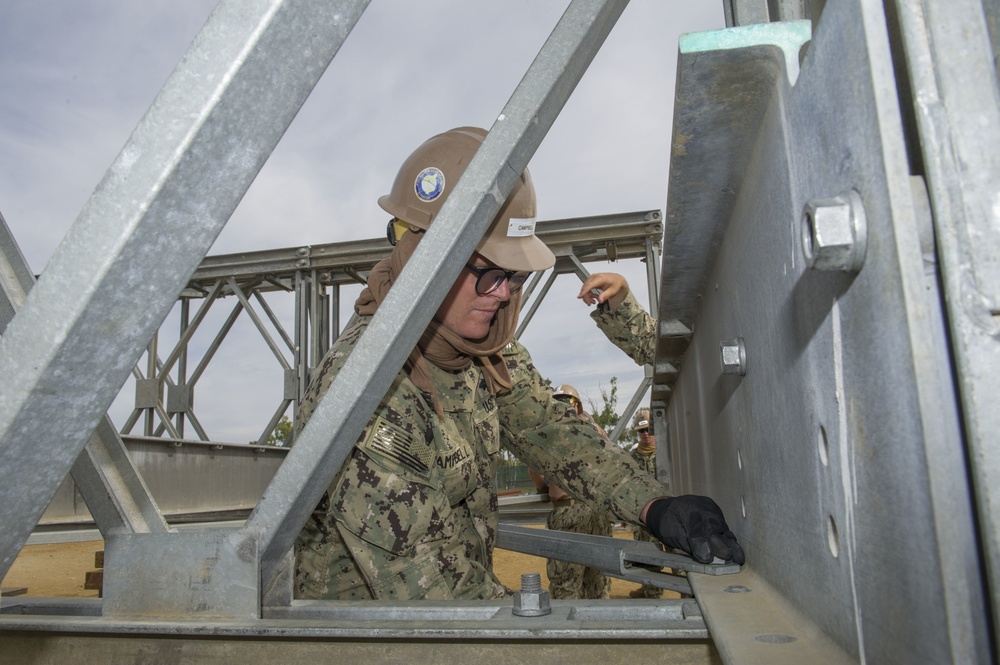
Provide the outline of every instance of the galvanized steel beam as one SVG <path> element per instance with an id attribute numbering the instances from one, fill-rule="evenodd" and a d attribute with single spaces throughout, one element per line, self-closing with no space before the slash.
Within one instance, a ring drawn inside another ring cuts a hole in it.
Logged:
<path id="1" fill-rule="evenodd" d="M 435 663 L 474 660 L 532 661 L 542 654 L 555 654 L 555 660 L 594 665 L 623 660 L 713 665 L 720 663 L 696 602 L 678 599 L 641 601 L 642 612 L 633 601 L 552 601 L 552 614 L 542 617 L 521 617 L 512 615 L 511 601 L 411 601 L 406 603 L 297 601 L 290 607 L 265 608 L 263 619 L 252 621 L 117 620 L 99 616 L 81 616 L 79 604 L 73 603 L 71 608 L 78 618 L 50 617 L 54 613 L 65 613 L 72 603 L 15 600 L 0 618 L 0 649 L 34 662 L 59 663 L 71 660 L 126 662 L 138 653 L 169 654 L 186 662 L 233 661 L 251 664 L 286 659 L 324 661 L 334 652 L 341 659 L 374 662 L 384 660 L 388 652 L 401 663 Z M 94 603 L 83 609 L 94 611 Z"/>
<path id="2" fill-rule="evenodd" d="M 71 475 L 85 501 L 96 524 L 103 534 L 118 532 L 167 532 L 166 523 L 142 478 L 138 474 L 109 418 L 105 415 L 71 468 Z M 0 214 L 0 334 L 4 331 L 34 285 L 35 279 L 4 219 Z M 4 522 L 10 517 L 6 514 L 0 520 L 0 533 L 9 533 L 13 526 Z M 4 492 L 21 492 L 17 485 L 9 483 L 4 486 Z"/>
<path id="3" fill-rule="evenodd" d="M 192 276 L 184 296 L 198 299 L 219 279 L 228 277 L 243 278 L 258 278 L 267 274 L 279 281 L 291 283 L 302 271 L 317 271 L 321 283 L 330 285 L 357 283 L 356 273 L 367 273 L 380 261 L 390 256 L 391 246 L 383 238 L 330 243 L 303 247 L 291 247 L 206 257 Z M 558 256 L 573 255 L 586 262 L 611 260 L 611 253 L 618 260 L 645 257 L 648 247 L 658 247 L 662 237 L 662 223 L 660 210 L 639 211 L 574 218 L 538 221 L 535 234 Z M 259 291 L 288 290 L 287 285 L 261 284 Z"/>
<path id="4" fill-rule="evenodd" d="M 954 355 L 965 439 L 974 480 L 981 541 L 985 550 L 995 640 L 1000 634 L 1000 409 L 996 408 L 1000 391 L 1000 198 L 1000 107 L 996 63 L 986 17 L 997 19 L 996 3 L 960 0 L 946 4 L 925 1 L 895 2 L 911 93 L 931 211 L 952 351 Z"/>
<path id="5" fill-rule="evenodd" d="M 905 135 L 883 5 L 871 0 L 830 0 L 805 50 L 795 24 L 771 24 L 682 37 L 660 308 L 661 327 L 673 321 L 691 336 L 686 349 L 662 358 L 680 370 L 670 392 L 661 395 L 673 491 L 710 495 L 720 503 L 747 553 L 746 570 L 765 584 L 741 594 L 693 582 L 715 640 L 731 663 L 755 662 L 760 651 L 742 648 L 748 639 L 763 643 L 770 662 L 814 662 L 817 646 L 829 662 L 989 662 L 991 637 L 973 504 L 941 299 L 930 218 L 920 178 L 913 178 L 906 142 L 925 138 Z M 734 338 L 743 342 L 742 372 L 730 373 L 721 352 Z M 957 169 L 950 175 L 974 189 L 992 176 Z M 997 230 L 975 225 L 985 251 L 994 246 Z M 671 275 L 678 254 L 699 268 Z M 979 526 L 994 534 L 995 518 L 986 510 Z M 984 374 L 997 364 L 975 353 Z M 661 374 L 659 349 L 654 384 L 670 384 Z M 944 147 L 931 150 L 942 160 L 954 154 Z M 670 347 L 675 340 L 662 329 L 660 343 Z M 982 461 L 991 466 L 996 461 L 986 445 Z M 935 72 L 937 82 L 950 78 L 947 68 Z"/>

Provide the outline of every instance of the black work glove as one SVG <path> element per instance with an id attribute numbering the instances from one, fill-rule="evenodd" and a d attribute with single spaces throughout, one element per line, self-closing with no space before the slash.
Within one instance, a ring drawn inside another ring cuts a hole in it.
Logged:
<path id="1" fill-rule="evenodd" d="M 664 497 L 653 500 L 646 513 L 646 524 L 651 533 L 667 546 L 682 550 L 701 563 L 711 563 L 715 557 L 741 565 L 745 562 L 745 555 L 734 534 L 730 531 L 720 507 L 709 497 L 693 495 L 683 495 L 676 497 Z"/>

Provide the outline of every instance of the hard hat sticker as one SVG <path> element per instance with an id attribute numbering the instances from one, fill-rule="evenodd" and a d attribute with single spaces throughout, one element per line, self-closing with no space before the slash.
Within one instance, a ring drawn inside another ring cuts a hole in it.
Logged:
<path id="1" fill-rule="evenodd" d="M 528 237 L 534 235 L 536 218 L 511 218 L 508 224 L 507 237 Z"/>
<path id="2" fill-rule="evenodd" d="M 442 194 L 445 186 L 445 178 L 443 172 L 439 169 L 435 167 L 429 167 L 422 170 L 417 176 L 415 182 L 415 193 L 421 200 L 429 202 L 434 200 Z"/>

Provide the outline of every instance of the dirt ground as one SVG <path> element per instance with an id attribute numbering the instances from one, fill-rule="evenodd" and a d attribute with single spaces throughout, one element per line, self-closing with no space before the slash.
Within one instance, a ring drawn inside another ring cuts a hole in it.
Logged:
<path id="1" fill-rule="evenodd" d="M 103 541 L 73 543 L 30 545 L 24 547 L 1 584 L 5 592 L 14 588 L 27 588 L 27 595 L 38 597 L 98 597 L 98 591 L 84 588 L 86 573 L 95 569 L 95 553 L 103 549 Z M 498 549 L 495 553 L 494 570 L 500 580 L 512 589 L 519 589 L 522 573 L 541 573 L 543 587 L 548 588 L 548 580 L 545 570 L 545 559 L 519 553 Z M 612 598 L 627 598 L 629 591 L 638 587 L 632 583 L 612 578 Z M 614 536 L 631 540 L 630 531 L 617 529 Z M 664 597 L 677 597 L 671 592 L 665 592 Z"/>

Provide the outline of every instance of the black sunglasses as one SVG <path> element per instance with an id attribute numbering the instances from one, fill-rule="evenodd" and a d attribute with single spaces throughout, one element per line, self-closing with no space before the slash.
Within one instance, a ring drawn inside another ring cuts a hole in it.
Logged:
<path id="1" fill-rule="evenodd" d="M 466 267 L 477 275 L 477 279 L 475 287 L 478 295 L 486 295 L 496 290 L 507 279 L 510 294 L 516 293 L 522 286 L 530 274 L 526 272 L 510 271 L 495 267 L 477 267 L 467 262 Z"/>

